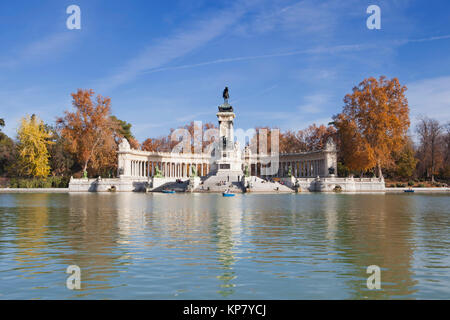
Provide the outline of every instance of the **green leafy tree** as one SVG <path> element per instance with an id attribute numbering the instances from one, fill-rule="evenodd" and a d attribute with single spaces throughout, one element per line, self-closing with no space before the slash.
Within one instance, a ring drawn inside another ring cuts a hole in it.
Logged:
<path id="1" fill-rule="evenodd" d="M 139 149 L 139 146 L 140 147 L 138 142 L 132 133 L 131 128 L 132 126 L 133 125 L 125 121 L 119 119 L 115 116 L 113 115 L 109 117 L 113 121 L 111 122 L 117 123 L 117 134 L 118 139 L 121 139 L 122 137 L 127 139 L 132 149 Z"/>

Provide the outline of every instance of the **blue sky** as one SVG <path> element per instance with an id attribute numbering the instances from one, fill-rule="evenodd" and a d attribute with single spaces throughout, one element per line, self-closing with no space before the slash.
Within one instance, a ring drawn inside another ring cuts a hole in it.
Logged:
<path id="1" fill-rule="evenodd" d="M 89 88 L 112 99 L 112 111 L 116 116 L 133 124 L 133 131 L 141 142 L 146 138 L 167 134 L 170 130 L 194 120 L 215 122 L 217 107 L 222 101 L 221 94 L 226 84 L 230 89 L 231 102 L 237 115 L 236 127 L 246 129 L 260 125 L 276 126 L 282 129 L 301 129 L 313 123 L 326 123 L 342 109 L 344 95 L 363 79 L 370 76 L 396 77 L 409 88 L 407 92 L 413 123 L 418 115 L 427 115 L 443 121 L 450 121 L 450 1 L 421 1 L 407 0 L 371 1 L 356 0 L 336 1 L 332 0 L 274 1 L 253 0 L 241 1 L 152 1 L 19 0 L 0 2 L 0 117 L 5 118 L 7 125 L 3 130 L 13 137 L 22 115 L 35 113 L 50 124 L 72 105 L 70 94 L 78 88 Z M 66 25 L 66 8 L 73 3 L 81 8 L 81 30 L 67 30 Z M 366 28 L 367 8 L 371 3 L 381 7 L 381 30 L 370 30 Z"/>

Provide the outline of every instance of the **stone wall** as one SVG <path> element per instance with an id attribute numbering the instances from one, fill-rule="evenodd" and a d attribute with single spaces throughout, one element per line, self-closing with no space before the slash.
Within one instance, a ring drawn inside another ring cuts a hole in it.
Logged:
<path id="1" fill-rule="evenodd" d="M 301 191 L 322 192 L 333 192 L 336 187 L 340 186 L 342 192 L 385 192 L 385 184 L 384 179 L 374 178 L 351 178 L 353 177 L 345 178 L 332 177 L 312 178 L 300 178 L 288 177 L 279 179 L 287 186 L 293 189 L 296 185 L 299 186 Z"/>
<path id="2" fill-rule="evenodd" d="M 173 187 L 176 182 L 177 178 L 158 178 L 154 177 L 149 179 L 144 177 L 123 177 L 112 179 L 71 179 L 69 186 L 69 192 L 108 192 L 112 191 L 123 192 L 133 192 L 131 191 L 142 192 L 148 190 L 159 190 L 165 187 Z M 279 179 L 283 185 L 290 189 L 294 190 L 296 186 L 300 187 L 300 191 L 321 192 L 333 192 L 335 188 L 340 185 L 342 192 L 386 192 L 385 184 L 383 179 L 373 178 L 339 178 L 335 177 L 309 178 L 303 178 L 288 177 Z M 190 190 L 197 189 L 201 181 L 198 177 L 192 181 Z M 255 177 L 246 177 L 246 181 Z M 225 182 L 228 179 L 224 178 Z"/>
<path id="3" fill-rule="evenodd" d="M 134 177 L 132 178 L 124 178 L 102 179 L 75 179 L 71 178 L 69 185 L 69 192 L 108 192 L 115 191 L 120 192 L 143 191 L 149 186 L 149 182 L 147 178 L 140 178 Z"/>

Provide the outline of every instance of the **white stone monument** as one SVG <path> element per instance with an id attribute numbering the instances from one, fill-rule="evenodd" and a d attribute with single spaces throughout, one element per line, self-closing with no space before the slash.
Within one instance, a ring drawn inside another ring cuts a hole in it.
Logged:
<path id="1" fill-rule="evenodd" d="M 216 115 L 219 123 L 219 140 L 216 154 L 214 155 L 215 159 L 213 166 L 216 175 L 225 175 L 230 176 L 232 180 L 236 180 L 237 176 L 243 176 L 243 164 L 242 153 L 240 149 L 239 143 L 234 141 L 234 124 L 235 114 L 232 107 L 228 102 L 228 88 L 225 88 L 223 96 L 224 100 L 224 103 L 218 107 L 219 111 Z"/>

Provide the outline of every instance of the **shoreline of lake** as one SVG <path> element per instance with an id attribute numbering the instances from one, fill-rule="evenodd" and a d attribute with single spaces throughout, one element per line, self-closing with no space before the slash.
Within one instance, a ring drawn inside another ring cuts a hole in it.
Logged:
<path id="1" fill-rule="evenodd" d="M 406 187 L 402 188 L 386 188 L 385 191 L 363 192 L 341 192 L 344 194 L 358 194 L 377 193 L 375 194 L 384 193 L 401 193 L 407 190 L 414 190 L 414 192 L 423 193 L 445 193 L 450 192 L 450 187 L 421 188 L 411 188 Z M 0 193 L 75 193 L 106 193 L 104 192 L 70 192 L 68 188 L 0 188 Z M 285 194 L 290 192 L 247 192 L 250 194 Z M 334 194 L 337 192 L 317 192 L 303 191 L 297 193 L 315 193 Z M 193 192 L 195 193 L 202 194 L 221 193 L 219 192 L 210 192 L 204 191 L 202 192 Z M 149 192 L 152 193 L 162 193 L 160 192 Z M 186 192 L 179 192 L 182 193 L 188 193 Z M 118 193 L 124 193 L 123 191 Z M 110 193 L 115 193 L 113 192 L 107 192 Z M 291 193 L 295 193 L 294 191 Z"/>

